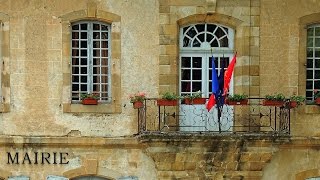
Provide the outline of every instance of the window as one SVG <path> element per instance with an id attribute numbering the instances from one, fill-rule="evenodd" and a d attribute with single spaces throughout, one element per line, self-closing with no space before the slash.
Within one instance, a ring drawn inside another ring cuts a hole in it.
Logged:
<path id="1" fill-rule="evenodd" d="M 208 97 L 211 91 L 211 79 L 212 65 L 211 56 L 213 55 L 215 58 L 215 67 L 218 75 L 220 71 L 223 64 L 224 68 L 228 66 L 230 59 L 233 55 L 233 30 L 229 28 L 220 25 L 214 24 L 196 24 L 181 28 L 180 59 L 180 94 L 183 95 L 190 94 L 199 91 L 201 91 L 205 97 Z"/>
<path id="2" fill-rule="evenodd" d="M 217 24 L 210 24 L 207 23 L 203 24 L 196 24 L 190 25 L 180 28 L 180 72 L 179 85 L 180 95 L 184 96 L 201 90 L 203 97 L 209 97 L 212 91 L 212 76 L 211 76 L 213 68 L 212 63 L 212 56 L 214 57 L 215 69 L 219 75 L 222 68 L 227 68 L 228 65 L 234 54 L 233 52 L 234 30 L 230 28 Z M 220 128 L 217 125 L 217 119 L 209 119 L 217 116 L 215 115 L 209 115 L 205 118 L 196 115 L 206 112 L 205 105 L 199 105 L 192 107 L 183 104 L 183 101 L 180 107 L 180 114 L 181 116 L 180 123 L 183 127 L 180 129 L 183 131 L 216 131 Z M 232 117 L 225 116 L 221 123 L 223 131 L 228 131 L 232 125 Z M 231 83 L 230 91 L 232 94 L 233 88 Z M 209 113 L 218 113 L 214 110 Z M 227 111 L 226 107 L 223 111 Z"/>
<path id="3" fill-rule="evenodd" d="M 110 71 L 110 25 L 99 22 L 82 21 L 72 24 L 72 65 L 71 69 L 72 97 L 72 102 L 79 102 L 81 99 L 81 94 L 94 93 L 98 95 L 100 102 L 111 102 Z"/>
<path id="4" fill-rule="evenodd" d="M 312 25 L 314 26 L 309 26 L 307 30 L 307 48 L 306 79 L 306 96 L 307 100 L 312 101 L 314 98 L 314 90 L 320 90 L 320 25 Z"/>

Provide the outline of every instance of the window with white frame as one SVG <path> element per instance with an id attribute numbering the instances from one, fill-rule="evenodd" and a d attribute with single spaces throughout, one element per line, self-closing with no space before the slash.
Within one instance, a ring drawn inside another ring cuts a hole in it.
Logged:
<path id="1" fill-rule="evenodd" d="M 72 102 L 79 102 L 81 99 L 81 94 L 93 93 L 99 96 L 99 102 L 111 102 L 111 93 L 110 64 L 110 25 L 101 22 L 93 21 L 81 21 L 72 24 L 72 57 L 71 70 L 72 75 L 71 79 L 72 87 L 71 94 L 72 92 Z"/>
<path id="2" fill-rule="evenodd" d="M 307 45 L 306 76 L 306 96 L 307 100 L 311 101 L 315 98 L 314 97 L 315 90 L 320 90 L 320 25 L 312 25 L 314 26 L 309 26 L 307 30 Z"/>
<path id="3" fill-rule="evenodd" d="M 217 24 L 201 23 L 203 24 L 195 24 L 191 25 L 181 28 L 180 33 L 180 94 L 183 95 L 191 94 L 195 92 L 200 91 L 203 93 L 204 97 L 208 97 L 212 90 L 211 80 L 212 64 L 211 57 L 214 56 L 215 60 L 215 67 L 218 75 L 220 73 L 222 66 L 225 68 L 228 66 L 230 59 L 233 55 L 233 42 L 234 30 L 230 28 Z"/>

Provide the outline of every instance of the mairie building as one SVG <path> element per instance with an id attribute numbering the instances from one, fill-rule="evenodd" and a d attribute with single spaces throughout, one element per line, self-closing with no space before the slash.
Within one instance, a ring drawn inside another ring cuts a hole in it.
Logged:
<path id="1" fill-rule="evenodd" d="M 93 0 L 0 0 L 0 179 L 7 180 L 320 180 L 320 0 Z M 211 95 L 214 100 L 213 108 L 207 108 L 210 100 Z M 168 105 L 164 98 L 172 99 Z M 273 104 L 272 100 L 277 100 L 277 104 Z"/>

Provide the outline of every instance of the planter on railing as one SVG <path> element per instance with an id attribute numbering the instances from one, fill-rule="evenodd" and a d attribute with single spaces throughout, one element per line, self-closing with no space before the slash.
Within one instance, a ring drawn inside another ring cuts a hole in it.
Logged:
<path id="1" fill-rule="evenodd" d="M 226 100 L 226 104 L 231 105 L 248 105 L 248 99 L 246 99 L 239 101 L 231 101 L 227 99 Z"/>
<path id="2" fill-rule="evenodd" d="M 206 102 L 206 98 L 193 98 L 195 99 L 186 98 L 185 100 L 185 104 L 189 105 L 198 104 L 205 104 Z"/>
<path id="3" fill-rule="evenodd" d="M 157 101 L 157 105 L 160 106 L 177 106 L 178 102 L 177 104 L 178 100 L 170 100 L 162 99 L 158 99 Z"/>
<path id="4" fill-rule="evenodd" d="M 316 98 L 315 100 L 315 104 L 320 105 L 320 98 Z"/>
<path id="5" fill-rule="evenodd" d="M 286 102 L 283 101 L 269 100 L 264 99 L 263 102 L 263 106 L 275 106 L 279 107 L 284 106 L 284 103 Z"/>
<path id="6" fill-rule="evenodd" d="M 142 108 L 144 106 L 143 102 L 139 101 L 135 101 L 137 102 L 133 102 L 133 108 L 136 109 Z"/>

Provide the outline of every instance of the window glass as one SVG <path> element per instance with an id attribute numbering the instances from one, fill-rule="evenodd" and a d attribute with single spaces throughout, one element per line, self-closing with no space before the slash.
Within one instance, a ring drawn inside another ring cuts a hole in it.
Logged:
<path id="1" fill-rule="evenodd" d="M 81 99 L 81 94 L 92 93 L 96 93 L 99 97 L 99 101 L 105 102 L 110 101 L 110 89 L 109 85 L 110 79 L 109 63 L 110 59 L 109 42 L 110 25 L 99 22 L 92 22 L 80 22 L 72 24 L 72 65 L 71 69 L 72 73 L 72 102 L 79 102 Z"/>

